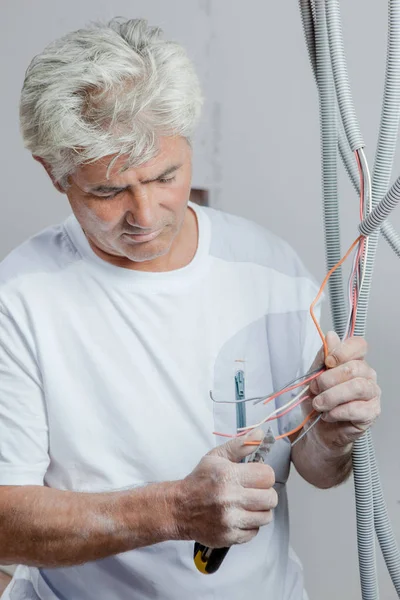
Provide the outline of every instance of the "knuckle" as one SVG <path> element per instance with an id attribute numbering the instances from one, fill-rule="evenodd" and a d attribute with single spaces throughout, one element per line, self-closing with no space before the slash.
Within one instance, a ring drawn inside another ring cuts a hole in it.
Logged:
<path id="1" fill-rule="evenodd" d="M 275 489 L 271 489 L 270 498 L 270 502 L 269 504 L 270 508 L 276 508 L 278 504 L 278 495 Z"/>
<path id="2" fill-rule="evenodd" d="M 329 404 L 329 393 L 325 392 L 321 392 L 323 393 L 319 394 L 318 399 L 316 406 L 317 409 L 323 409 L 328 408 Z"/>
<path id="3" fill-rule="evenodd" d="M 349 363 L 346 363 L 343 367 L 343 372 L 346 379 L 351 379 L 353 375 L 351 367 Z"/>
<path id="4" fill-rule="evenodd" d="M 275 483 L 275 473 L 273 469 L 270 465 L 265 464 L 260 466 L 264 467 L 263 468 L 263 478 L 270 487 L 272 487 Z"/>
<path id="5" fill-rule="evenodd" d="M 324 372 L 315 379 L 312 381 L 312 385 L 315 395 L 317 395 L 326 389 L 326 373 Z"/>
<path id="6" fill-rule="evenodd" d="M 270 511 L 266 511 L 264 522 L 264 525 L 267 525 L 271 523 L 273 519 L 273 514 L 272 510 L 268 510 Z"/>
<path id="7" fill-rule="evenodd" d="M 230 508 L 231 507 L 226 507 L 221 513 L 220 518 L 220 522 L 222 529 L 228 532 L 232 530 L 234 528 L 235 520 L 236 520 L 235 511 Z"/>
<path id="8" fill-rule="evenodd" d="M 236 492 L 235 487 L 231 484 L 225 482 L 220 484 L 218 491 L 218 499 L 220 504 L 226 507 L 230 507 L 235 505 L 236 501 Z"/>
<path id="9" fill-rule="evenodd" d="M 365 394 L 368 388 L 369 391 L 369 387 L 367 383 L 367 380 L 357 377 L 357 378 L 353 379 L 352 383 L 353 387 L 353 394 L 355 398 L 362 398 Z"/>
<path id="10" fill-rule="evenodd" d="M 377 419 L 381 414 L 381 404 L 379 400 L 376 403 L 375 411 L 376 417 Z"/>
<path id="11" fill-rule="evenodd" d="M 348 407 L 348 417 L 350 421 L 358 422 L 360 419 L 360 407 L 354 406 L 351 402 L 350 405 Z"/>
<path id="12" fill-rule="evenodd" d="M 345 366 L 345 372 L 348 378 L 351 379 L 357 378 L 359 375 L 360 368 L 359 361 L 358 361 L 353 360 L 348 362 Z"/>
<path id="13" fill-rule="evenodd" d="M 379 397 L 380 393 L 380 389 L 379 388 L 372 380 L 366 378 L 365 383 L 365 396 L 369 398 L 370 399 L 377 397 Z"/>
<path id="14" fill-rule="evenodd" d="M 330 352 L 330 356 L 334 359 L 335 363 L 335 366 L 339 365 L 341 362 L 341 349 L 339 348 L 335 349 Z"/>

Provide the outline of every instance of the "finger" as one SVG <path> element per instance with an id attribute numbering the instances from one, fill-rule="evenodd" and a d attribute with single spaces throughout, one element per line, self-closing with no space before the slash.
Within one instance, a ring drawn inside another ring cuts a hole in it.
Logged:
<path id="1" fill-rule="evenodd" d="M 313 380 L 310 385 L 310 390 L 312 394 L 316 395 L 333 387 L 340 384 L 356 378 L 363 378 L 373 380 L 376 384 L 377 378 L 377 373 L 363 360 L 353 360 L 334 368 L 330 369 L 319 375 L 317 379 Z"/>
<path id="2" fill-rule="evenodd" d="M 240 463 L 241 460 L 254 452 L 258 448 L 255 446 L 247 445 L 243 444 L 247 441 L 257 441 L 261 442 L 264 436 L 264 432 L 260 427 L 254 430 L 251 430 L 248 434 L 233 439 L 212 449 L 208 454 L 212 456 L 219 456 L 227 459 L 232 462 Z"/>
<path id="3" fill-rule="evenodd" d="M 273 519 L 273 510 L 267 510 L 265 511 L 243 511 L 240 517 L 239 526 L 240 529 L 248 530 L 249 529 L 251 530 L 257 528 L 267 525 L 271 523 Z"/>
<path id="4" fill-rule="evenodd" d="M 363 378 L 356 378 L 346 382 L 335 386 L 321 393 L 314 398 L 312 404 L 314 409 L 320 412 L 324 412 L 332 410 L 336 407 L 356 400 L 367 401 L 380 396 L 381 391 L 378 385 L 371 380 Z"/>
<path id="5" fill-rule="evenodd" d="M 230 544 L 228 545 L 237 544 L 241 544 L 246 543 L 252 540 L 259 533 L 259 529 L 257 528 L 255 529 L 243 530 L 239 530 L 239 532 L 235 540 Z"/>
<path id="6" fill-rule="evenodd" d="M 357 359 L 363 359 L 367 353 L 367 343 L 362 337 L 352 337 L 342 342 L 337 343 L 338 337 L 334 332 L 328 332 L 326 337 L 328 345 L 329 353 L 325 361 L 325 365 L 329 368 L 333 368 L 341 364 Z"/>
<path id="7" fill-rule="evenodd" d="M 322 419 L 328 423 L 341 422 L 350 422 L 355 425 L 360 424 L 370 424 L 377 419 L 381 411 L 379 398 L 375 398 L 367 402 L 359 401 L 350 402 L 346 404 L 338 406 L 330 411 L 322 414 Z"/>
<path id="8" fill-rule="evenodd" d="M 245 463 L 237 465 L 237 469 L 239 474 L 239 482 L 244 488 L 267 489 L 271 489 L 275 482 L 275 474 L 272 468 L 268 465 L 260 463 Z"/>
<path id="9" fill-rule="evenodd" d="M 272 509 L 276 507 L 278 503 L 278 496 L 275 490 L 272 488 L 268 490 L 252 489 L 247 489 L 244 495 L 241 503 L 241 507 L 249 511 L 263 511 Z"/>

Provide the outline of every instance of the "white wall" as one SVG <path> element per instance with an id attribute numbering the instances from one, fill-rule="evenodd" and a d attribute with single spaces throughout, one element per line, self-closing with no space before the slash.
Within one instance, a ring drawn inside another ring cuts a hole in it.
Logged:
<path id="1" fill-rule="evenodd" d="M 33 55 L 52 39 L 91 20 L 119 15 L 147 18 L 184 44 L 197 64 L 207 98 L 204 117 L 196 142 L 194 185 L 211 189 L 211 201 L 214 206 L 255 219 L 291 242 L 315 276 L 321 281 L 324 274 L 323 233 L 321 223 L 318 101 L 303 39 L 297 1 L 271 2 L 256 0 L 126 0 L 54 1 L 3 0 L 0 28 L 0 71 L 2 85 L 0 123 L 2 138 L 0 154 L 2 176 L 0 257 L 28 236 L 45 226 L 63 219 L 69 212 L 66 200 L 54 191 L 39 167 L 22 148 L 18 132 L 17 107 L 24 71 Z M 340 597 L 352 600 L 360 598 L 356 553 L 354 508 L 352 482 L 336 490 L 320 492 L 305 484 L 294 474 L 290 486 L 293 543 L 304 564 L 311 599 L 335 600 Z M 383 415 L 373 431 L 388 505 L 398 539 L 400 535 L 400 469 L 397 457 L 397 428 L 400 418 L 396 372 L 399 353 L 400 324 L 397 318 L 400 264 L 382 240 L 376 266 L 367 337 L 370 343 L 370 361 L 378 371 L 383 394 Z M 346 46 L 355 101 L 371 164 L 378 130 L 385 61 L 387 12 L 384 2 L 342 2 Z M 343 248 L 347 248 L 356 236 L 357 200 L 345 176 L 341 173 L 342 231 Z M 395 597 L 384 569 L 381 564 L 381 598 L 388 600 Z M 400 212 L 393 217 L 393 224 L 400 230 Z M 397 156 L 394 173 L 400 174 L 400 160 Z M 326 312 L 323 323 L 328 327 L 329 317 Z"/>

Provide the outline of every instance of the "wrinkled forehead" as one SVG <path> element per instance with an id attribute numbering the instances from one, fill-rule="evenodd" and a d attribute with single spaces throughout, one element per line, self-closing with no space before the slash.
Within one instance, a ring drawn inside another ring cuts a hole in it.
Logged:
<path id="1" fill-rule="evenodd" d="M 157 155 L 149 161 L 137 166 L 127 166 L 129 159 L 129 155 L 109 155 L 91 163 L 81 165 L 75 172 L 72 178 L 79 187 L 83 188 L 112 183 L 116 185 L 122 185 L 128 183 L 134 184 L 134 183 L 155 178 L 161 175 L 168 169 L 174 166 L 181 165 L 191 161 L 191 147 L 185 138 L 161 138 L 159 144 L 159 149 Z"/>

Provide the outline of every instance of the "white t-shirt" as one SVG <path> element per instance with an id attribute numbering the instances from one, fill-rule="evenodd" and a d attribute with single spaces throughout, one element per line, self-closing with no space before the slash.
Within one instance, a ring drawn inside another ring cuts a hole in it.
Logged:
<path id="1" fill-rule="evenodd" d="M 211 401 L 209 393 L 212 389 L 215 400 L 235 400 L 235 373 L 243 370 L 246 397 L 265 395 L 307 370 L 321 343 L 307 311 L 318 290 L 291 247 L 254 223 L 211 209 L 190 205 L 198 218 L 199 240 L 196 256 L 188 266 L 174 271 L 157 273 L 128 270 L 103 261 L 93 251 L 73 214 L 62 224 L 47 228 L 17 248 L 0 265 L 0 485 L 44 485 L 63 490 L 94 492 L 113 491 L 159 481 L 184 478 L 212 447 L 227 440 L 213 435 L 213 430 L 234 434 L 237 422 L 236 405 Z M 290 551 L 286 489 L 290 463 L 290 443 L 282 439 L 274 445 L 268 460 L 275 470 L 279 500 L 272 523 L 262 529 L 252 542 L 232 548 L 218 572 L 208 576 L 198 573 L 193 562 L 193 542 L 165 542 L 76 567 L 44 569 L 19 566 L 4 598 L 11 600 L 35 599 L 48 600 L 178 600 L 242 600 L 247 597 L 277 600 L 298 600 L 304 596 L 301 567 Z M 273 406 L 246 404 L 246 424 L 257 423 L 286 398 L 282 397 Z M 271 424 L 276 434 L 290 430 L 299 420 L 298 410 Z"/>

